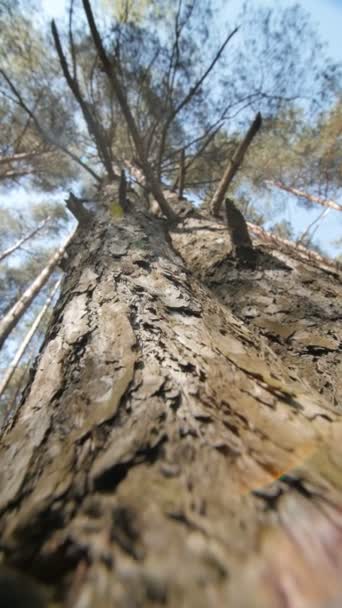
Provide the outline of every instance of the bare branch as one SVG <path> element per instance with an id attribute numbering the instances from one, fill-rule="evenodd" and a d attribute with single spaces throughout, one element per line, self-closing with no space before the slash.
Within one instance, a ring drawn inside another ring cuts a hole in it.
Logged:
<path id="1" fill-rule="evenodd" d="M 0 175 L 0 181 L 4 181 L 8 179 L 14 180 L 24 176 L 30 175 L 32 172 L 29 170 L 11 170 L 1 174 Z"/>
<path id="2" fill-rule="evenodd" d="M 229 162 L 217 189 L 210 204 L 211 210 L 214 216 L 218 216 L 226 193 L 229 186 L 240 166 L 247 150 L 254 137 L 261 127 L 262 121 L 261 115 L 259 112 L 255 118 L 246 135 L 238 147 L 230 162 Z"/>
<path id="3" fill-rule="evenodd" d="M 170 219 L 176 219 L 176 215 L 164 197 L 160 184 L 155 177 L 150 165 L 146 157 L 143 143 L 141 138 L 127 99 L 125 92 L 117 75 L 115 67 L 108 58 L 96 25 L 89 0 L 82 0 L 92 37 L 104 69 L 112 86 L 132 137 L 139 160 L 149 186 L 163 213 Z"/>
<path id="4" fill-rule="evenodd" d="M 181 15 L 182 5 L 182 0 L 178 0 L 178 4 L 175 19 L 175 38 L 172 49 L 170 57 L 169 65 L 168 69 L 166 73 L 165 80 L 167 83 L 166 88 L 167 94 L 167 98 L 172 104 L 172 95 L 174 88 L 174 84 L 178 66 L 180 53 L 179 45 L 181 36 L 182 30 L 186 24 L 190 15 L 181 23 L 180 19 Z"/>
<path id="5" fill-rule="evenodd" d="M 211 138 L 222 128 L 223 124 L 224 123 L 219 120 L 212 125 L 203 133 L 181 147 L 171 151 L 168 156 L 164 159 L 163 164 L 163 168 L 168 165 L 167 161 L 171 159 L 176 156 L 178 156 L 182 149 L 185 151 L 193 145 L 200 142 L 208 136 Z M 187 164 L 192 163 L 192 155 Z M 195 155 L 196 157 L 200 154 L 196 151 Z M 205 142 L 204 146 L 208 145 Z M 216 125 L 220 122 L 219 126 Z M 202 148 L 199 149 L 202 151 Z"/>
<path id="6" fill-rule="evenodd" d="M 68 199 L 66 200 L 66 204 L 67 208 L 70 212 L 73 215 L 80 225 L 88 225 L 92 218 L 92 214 L 85 209 L 82 203 L 82 201 L 71 192 Z"/>
<path id="7" fill-rule="evenodd" d="M 24 137 L 29 127 L 32 120 L 33 119 L 29 116 L 28 115 L 26 123 L 23 128 L 21 132 L 19 134 L 14 144 L 15 148 L 19 150 L 20 147 Z M 37 97 L 34 104 L 33 109 L 33 113 L 40 102 L 40 101 L 43 94 L 43 90 Z"/>
<path id="8" fill-rule="evenodd" d="M 223 126 L 226 120 L 234 120 L 236 116 L 253 103 L 254 99 L 257 95 L 253 94 L 245 97 L 232 105 L 231 103 L 227 104 L 216 121 L 210 126 L 206 130 L 202 135 L 198 136 L 186 144 L 179 148 L 170 152 L 163 162 L 163 172 L 167 160 L 179 154 L 182 149 L 186 150 L 193 145 L 201 141 L 208 136 L 208 141 L 204 143 L 202 148 L 196 152 L 194 156 L 189 157 L 189 160 L 187 164 L 187 169 L 203 152 L 212 139 Z M 227 114 L 228 110 L 236 106 L 240 106 L 233 114 L 229 115 Z M 178 179 L 173 187 L 175 188 L 178 183 Z M 241 106 L 242 102 L 245 104 Z M 213 134 L 210 134 L 211 130 Z"/>
<path id="9" fill-rule="evenodd" d="M 208 180 L 192 182 L 187 182 L 187 187 L 198 186 L 210 185 L 215 183 L 219 182 L 219 179 L 210 179 Z"/>
<path id="10" fill-rule="evenodd" d="M 2 157 L 0 157 L 0 165 L 27 160 L 30 160 L 35 157 L 40 156 L 47 152 L 31 151 L 33 152 L 28 152 L 16 153 L 10 156 Z"/>
<path id="11" fill-rule="evenodd" d="M 226 38 L 220 47 L 211 63 L 202 75 L 197 81 L 193 87 L 191 87 L 188 93 L 183 99 L 169 115 L 165 122 L 161 135 L 158 157 L 158 172 L 160 176 L 162 159 L 164 153 L 167 135 L 170 126 L 177 115 L 192 99 L 198 91 L 220 58 L 224 50 L 233 37 L 237 32 L 239 28 L 235 28 Z"/>
<path id="12" fill-rule="evenodd" d="M 0 73 L 3 77 L 14 95 L 16 99 L 14 100 L 28 115 L 32 120 L 39 134 L 45 142 L 62 151 L 91 175 L 95 179 L 99 182 L 101 182 L 101 178 L 85 163 L 65 146 L 59 142 L 56 142 L 40 124 L 35 114 L 30 109 L 24 101 L 21 95 L 13 83 L 4 71 L 0 67 Z"/>
<path id="13" fill-rule="evenodd" d="M 335 262 L 325 258 L 316 252 L 308 249 L 302 245 L 274 235 L 257 225 L 247 222 L 248 229 L 258 237 L 265 241 L 268 241 L 277 245 L 278 246 L 285 246 L 292 252 L 296 251 L 301 253 L 306 259 L 314 261 L 315 265 L 323 269 L 336 272 L 338 268 L 338 264 Z"/>
<path id="14" fill-rule="evenodd" d="M 220 129 L 221 129 L 222 125 L 221 125 L 215 129 L 207 138 L 206 140 L 196 153 L 192 156 L 185 166 L 185 174 L 191 166 L 195 161 L 197 158 L 201 156 L 209 144 L 213 139 Z M 173 185 L 173 189 L 177 188 L 179 177 L 178 175 L 177 177 L 174 184 Z"/>
<path id="15" fill-rule="evenodd" d="M 69 43 L 72 60 L 73 74 L 73 78 L 77 79 L 77 65 L 76 52 L 73 35 L 73 16 L 74 4 L 74 0 L 70 0 L 69 15 L 69 29 L 68 27 Z"/>
<path id="16" fill-rule="evenodd" d="M 2 261 L 11 254 L 18 249 L 27 241 L 35 236 L 39 232 L 51 221 L 51 217 L 47 217 L 41 222 L 36 227 L 23 237 L 20 239 L 13 245 L 6 250 L 0 253 L 0 261 Z"/>
<path id="17" fill-rule="evenodd" d="M 121 174 L 119 188 L 119 203 L 121 207 L 124 211 L 128 211 L 128 204 L 126 196 L 127 192 L 127 185 L 125 171 L 123 170 L 122 169 Z"/>
<path id="18" fill-rule="evenodd" d="M 323 219 L 330 211 L 332 209 L 328 208 L 325 208 L 307 227 L 297 241 L 297 244 L 302 244 L 304 243 L 306 238 L 309 234 L 312 228 L 316 225 L 316 231 L 318 227 L 318 225 Z M 311 239 L 313 236 L 312 234 Z"/>
<path id="19" fill-rule="evenodd" d="M 90 135 L 94 137 L 99 156 L 102 161 L 110 179 L 115 179 L 115 175 L 113 170 L 110 149 L 107 143 L 105 135 L 93 114 L 87 102 L 83 97 L 76 77 L 71 76 L 66 58 L 64 54 L 56 25 L 53 19 L 51 23 L 51 28 L 55 46 L 62 70 L 63 74 L 70 89 L 78 103 L 82 111 Z"/>

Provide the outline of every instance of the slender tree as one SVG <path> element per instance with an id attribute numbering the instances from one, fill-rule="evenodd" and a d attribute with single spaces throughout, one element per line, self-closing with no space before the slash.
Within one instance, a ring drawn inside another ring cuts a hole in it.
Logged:
<path id="1" fill-rule="evenodd" d="M 286 185 L 280 182 L 268 181 L 269 185 L 270 185 L 285 191 L 298 197 L 306 200 L 311 203 L 316 204 L 332 209 L 339 211 L 342 211 L 342 205 L 332 200 L 325 199 L 308 193 Z"/>
<path id="2" fill-rule="evenodd" d="M 57 281 L 43 306 L 28 331 L 9 367 L 0 383 L 0 398 L 1 398 L 11 380 L 17 369 L 19 364 L 29 345 L 34 335 L 38 329 L 44 317 L 47 313 L 57 291 L 60 286 L 61 280 Z"/>
<path id="3" fill-rule="evenodd" d="M 5 315 L 0 322 L 0 345 L 2 346 L 8 336 L 24 314 L 28 309 L 33 300 L 46 283 L 51 275 L 56 266 L 61 260 L 65 254 L 67 246 L 74 234 L 71 234 L 64 243 L 53 255 L 49 260 L 47 264 L 40 273 L 12 307 Z"/>

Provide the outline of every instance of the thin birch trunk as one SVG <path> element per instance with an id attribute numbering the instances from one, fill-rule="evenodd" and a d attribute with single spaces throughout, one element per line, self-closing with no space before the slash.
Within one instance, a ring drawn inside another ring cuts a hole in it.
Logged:
<path id="1" fill-rule="evenodd" d="M 36 357 L 30 354 L 29 360 L 26 365 L 19 378 L 17 384 L 16 389 L 9 402 L 4 409 L 2 413 L 2 423 L 6 423 L 9 413 L 15 415 L 15 411 L 19 396 L 22 392 L 27 383 L 30 369 Z"/>
<path id="2" fill-rule="evenodd" d="M 27 349 L 42 320 L 46 314 L 50 306 L 54 296 L 61 283 L 61 279 L 56 282 L 53 288 L 44 305 L 39 312 L 23 340 L 18 350 L 9 366 L 3 379 L 0 384 L 0 399 L 7 387 L 20 361 Z"/>
<path id="3" fill-rule="evenodd" d="M 50 259 L 45 267 L 33 282 L 0 322 L 0 347 L 1 347 L 10 333 L 17 324 L 43 286 L 44 286 L 51 275 L 54 269 L 65 253 L 67 247 L 74 235 L 74 231 L 64 243 Z"/>
<path id="4" fill-rule="evenodd" d="M 51 221 L 52 217 L 47 217 L 35 228 L 23 237 L 17 241 L 14 245 L 10 247 L 6 250 L 0 253 L 0 262 L 4 260 L 7 257 L 18 249 L 27 241 L 35 236 L 39 232 Z"/>
<path id="5" fill-rule="evenodd" d="M 265 183 L 272 186 L 294 195 L 300 198 L 303 198 L 313 203 L 316 203 L 325 207 L 333 209 L 338 211 L 342 211 L 342 206 L 334 201 L 329 199 L 325 199 L 314 195 L 312 195 L 303 191 L 286 185 L 281 182 L 271 180 L 267 180 Z"/>
<path id="6" fill-rule="evenodd" d="M 18 153 L 11 156 L 4 157 L 0 157 L 0 166 L 5 164 L 9 164 L 15 162 L 20 162 L 24 160 L 30 160 L 38 156 L 41 156 L 47 153 L 41 152 L 25 152 L 21 153 Z"/>

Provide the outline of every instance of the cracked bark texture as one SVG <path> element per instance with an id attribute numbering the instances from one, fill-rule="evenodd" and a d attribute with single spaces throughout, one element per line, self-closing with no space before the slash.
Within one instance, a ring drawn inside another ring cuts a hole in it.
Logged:
<path id="1" fill-rule="evenodd" d="M 103 209 L 88 227 L 81 227 L 68 251 L 69 267 L 49 331 L 21 406 L 3 433 L 0 448 L 1 553 L 11 575 L 1 566 L 0 579 L 24 582 L 23 572 L 41 595 L 42 605 L 85 607 L 205 607 L 209 606 L 303 608 L 338 606 L 342 600 L 340 573 L 342 564 L 341 455 L 342 419 L 336 402 L 338 386 L 337 355 L 337 278 L 283 252 L 259 246 L 256 268 L 241 268 L 229 256 L 229 237 L 220 224 L 198 216 L 186 218 L 167 236 L 164 221 L 141 211 L 113 222 Z M 318 378 L 327 373 L 335 391 Z M 283 332 L 293 323 L 290 334 Z"/>

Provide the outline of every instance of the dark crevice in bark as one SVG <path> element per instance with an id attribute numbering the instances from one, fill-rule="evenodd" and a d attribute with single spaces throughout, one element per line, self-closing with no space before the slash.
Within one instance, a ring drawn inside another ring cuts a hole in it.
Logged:
<path id="1" fill-rule="evenodd" d="M 132 463 L 121 463 L 123 464 L 118 464 L 107 470 L 100 476 L 95 480 L 94 487 L 96 491 L 107 493 L 106 492 L 112 493 L 115 489 L 125 478 Z"/>
<path id="2" fill-rule="evenodd" d="M 274 484 L 271 488 L 266 488 L 262 490 L 257 490 L 253 491 L 253 495 L 259 499 L 263 501 L 263 505 L 265 510 L 273 511 L 277 511 L 279 500 L 283 494 L 283 490 L 278 484 Z"/>

